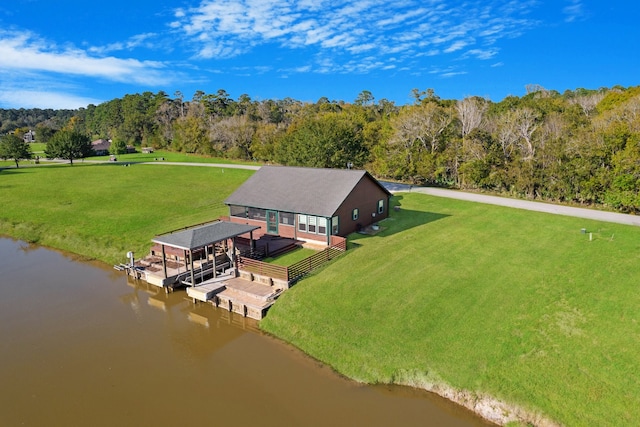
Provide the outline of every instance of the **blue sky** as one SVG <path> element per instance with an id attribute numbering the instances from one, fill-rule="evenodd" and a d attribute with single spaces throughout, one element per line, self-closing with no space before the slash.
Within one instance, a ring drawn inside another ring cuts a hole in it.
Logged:
<path id="1" fill-rule="evenodd" d="M 508 95 L 524 96 L 526 84 L 536 84 L 562 92 L 567 89 L 639 85 L 640 33 L 635 27 L 640 13 L 640 2 L 624 0 L 486 0 L 482 1 L 422 0 L 140 0 L 97 2 L 70 0 L 14 0 L 0 5 L 0 108 L 77 108 L 106 101 L 132 93 L 164 91 L 171 96 L 180 90 L 188 100 L 198 89 L 210 94 L 224 88 L 233 99 L 247 93 L 253 100 L 292 98 L 303 101 L 315 101 L 324 96 L 332 100 L 353 101 L 363 89 L 370 91 L 377 101 L 384 98 L 400 104 L 411 103 L 410 90 L 432 88 L 441 98 L 458 99 L 475 94 L 498 102 Z"/>

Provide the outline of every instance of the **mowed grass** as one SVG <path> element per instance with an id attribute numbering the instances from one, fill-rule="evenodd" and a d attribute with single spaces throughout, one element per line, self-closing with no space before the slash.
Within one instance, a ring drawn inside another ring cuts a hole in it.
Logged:
<path id="1" fill-rule="evenodd" d="M 283 266 L 290 266 L 307 258 L 317 253 L 318 251 L 308 248 L 303 248 L 301 247 L 299 248 L 281 255 L 274 258 L 272 257 L 265 258 L 264 261 L 270 263 Z"/>
<path id="2" fill-rule="evenodd" d="M 45 148 L 46 148 L 46 144 L 44 143 L 30 143 L 29 145 L 33 154 L 36 155 L 40 155 L 38 156 L 43 157 Z"/>
<path id="3" fill-rule="evenodd" d="M 0 233 L 46 246 L 62 249 L 109 263 L 126 262 L 126 252 L 132 250 L 140 255 L 148 253 L 152 238 L 156 235 L 187 226 L 213 220 L 229 212 L 223 201 L 254 171 L 201 167 L 134 165 L 127 167 L 121 165 L 77 163 L 72 166 L 67 164 L 33 168 L 7 169 L 0 172 Z"/>
<path id="4" fill-rule="evenodd" d="M 377 236 L 350 236 L 351 248 L 348 253 L 287 291 L 261 323 L 262 328 L 296 345 L 346 376 L 368 383 L 448 384 L 458 389 L 491 395 L 569 426 L 636 425 L 640 417 L 640 228 L 412 194 L 400 195 L 401 210 L 381 223 L 382 230 Z"/>
<path id="5" fill-rule="evenodd" d="M 160 162 L 165 161 L 170 162 L 193 163 L 206 163 L 229 164 L 235 164 L 258 165 L 258 163 L 246 161 L 245 162 L 216 157 L 212 157 L 203 155 L 165 151 L 161 150 L 157 150 L 152 153 L 141 153 L 141 152 L 125 154 L 120 154 L 116 156 L 117 160 L 121 162 Z M 108 161 L 110 156 L 95 156 L 87 158 L 87 160 L 102 161 Z"/>
<path id="6" fill-rule="evenodd" d="M 382 229 L 376 236 L 350 235 L 350 251 L 286 291 L 261 324 L 264 329 L 292 343 L 346 375 L 360 381 L 426 384 L 439 381 L 457 388 L 488 394 L 543 414 L 565 425 L 635 425 L 640 417 L 640 389 L 637 372 L 640 365 L 640 286 L 640 228 L 597 222 L 406 193 L 394 199 L 402 209 L 381 223 Z M 0 233 L 112 263 L 125 261 L 125 251 L 147 252 L 153 235 L 227 215 L 223 200 L 254 172 L 244 170 L 175 166 L 84 164 L 1 170 L 0 175 Z"/>
<path id="7" fill-rule="evenodd" d="M 144 153 L 140 152 L 116 155 L 118 162 L 130 162 L 134 163 L 143 162 L 169 162 L 192 163 L 240 164 L 245 165 L 260 165 L 257 162 L 232 160 L 224 158 L 194 154 L 164 151 L 165 150 L 158 150 L 151 153 Z M 46 163 L 50 162 L 43 153 L 47 145 L 43 143 L 31 143 L 30 145 L 34 158 L 38 154 L 41 163 Z M 93 162 L 108 162 L 110 158 L 109 154 L 101 156 L 91 156 L 85 159 L 74 159 L 74 163 L 83 163 L 85 160 Z M 15 161 L 11 160 L 4 160 L 0 159 L 0 167 L 15 167 Z M 19 163 L 20 167 L 35 164 L 34 160 L 21 160 Z"/>

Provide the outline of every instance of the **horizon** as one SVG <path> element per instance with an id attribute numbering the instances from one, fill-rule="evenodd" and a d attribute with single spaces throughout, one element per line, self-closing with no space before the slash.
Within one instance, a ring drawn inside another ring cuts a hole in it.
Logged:
<path id="1" fill-rule="evenodd" d="M 173 97 L 180 91 L 187 100 L 198 91 L 214 93 L 223 88 L 233 100 L 246 93 L 253 100 L 292 98 L 304 102 L 314 102 L 323 97 L 352 103 L 362 91 L 370 91 L 376 103 L 384 98 L 401 106 L 412 102 L 411 90 L 432 89 L 442 99 L 462 99 L 468 96 L 480 96 L 498 102 L 509 96 L 524 96 L 528 85 L 537 85 L 560 93 L 581 88 L 592 90 L 639 85 L 635 72 L 640 60 L 634 53 L 639 37 L 634 21 L 640 5 L 613 0 L 603 4 L 585 0 L 460 2 L 447 0 L 405 0 L 391 4 L 376 0 L 327 2 L 258 0 L 208 0 L 115 2 L 77 5 L 36 0 L 19 0 L 0 10 L 0 108 L 78 109 L 120 98 L 127 94 L 162 91 Z"/>

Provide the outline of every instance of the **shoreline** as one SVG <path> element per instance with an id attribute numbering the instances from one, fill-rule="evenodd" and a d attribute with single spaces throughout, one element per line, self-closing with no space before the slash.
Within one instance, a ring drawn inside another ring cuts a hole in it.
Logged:
<path id="1" fill-rule="evenodd" d="M 408 383 L 404 384 L 402 383 L 398 385 L 420 388 L 438 395 L 455 403 L 467 409 L 488 421 L 503 426 L 512 422 L 520 423 L 537 427 L 560 427 L 560 424 L 538 413 L 526 410 L 516 405 L 512 405 L 488 395 L 474 393 L 462 390 L 457 390 L 452 387 L 442 384 L 437 384 L 421 385 Z"/>
<path id="2" fill-rule="evenodd" d="M 337 370 L 331 363 L 321 360 L 305 351 L 300 347 L 270 332 L 263 330 L 258 323 L 260 331 L 285 345 L 289 345 L 319 363 L 328 367 L 337 374 L 356 383 L 372 385 L 380 384 L 400 386 L 423 390 L 436 395 L 466 409 L 484 420 L 503 427 L 509 423 L 517 423 L 516 425 L 539 427 L 561 427 L 562 425 L 538 412 L 526 409 L 521 406 L 505 402 L 487 394 L 458 389 L 450 386 L 443 382 L 416 379 L 407 374 L 407 379 L 393 382 L 368 383 L 357 380 Z"/>
<path id="3" fill-rule="evenodd" d="M 429 382 L 409 379 L 409 380 L 385 384 L 395 385 L 420 389 L 435 394 L 456 404 L 472 412 L 485 420 L 501 426 L 511 422 L 528 424 L 538 427 L 559 427 L 559 424 L 538 414 L 523 409 L 515 405 L 510 405 L 491 396 L 462 390 L 458 390 L 443 383 Z M 83 254 L 37 243 L 28 242 L 17 237 L 0 233 L 0 237 L 23 242 L 30 246 L 35 246 L 58 252 L 76 261 L 102 267 L 109 270 L 109 264 L 104 261 L 89 257 Z M 261 333 L 269 336 L 281 343 L 292 347 L 314 360 L 328 367 L 339 375 L 355 383 L 361 383 L 355 379 L 343 374 L 334 368 L 330 363 L 322 361 L 313 355 L 306 352 L 296 345 L 276 335 L 262 329 L 258 323 Z"/>

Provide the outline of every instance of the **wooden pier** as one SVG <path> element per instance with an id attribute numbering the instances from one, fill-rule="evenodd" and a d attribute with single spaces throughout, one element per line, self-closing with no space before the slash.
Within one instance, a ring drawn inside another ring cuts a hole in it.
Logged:
<path id="1" fill-rule="evenodd" d="M 200 301 L 205 302 L 209 302 L 215 306 L 237 314 L 257 320 L 261 320 L 265 316 L 268 309 L 274 304 L 276 299 L 283 291 L 283 289 L 257 282 L 252 281 L 239 277 L 234 277 L 230 275 L 224 275 L 207 281 L 195 286 L 188 287 L 186 290 L 188 296 L 192 298 L 194 302 Z"/>
<path id="2" fill-rule="evenodd" d="M 187 295 L 195 301 L 208 302 L 212 300 L 215 296 L 218 293 L 225 289 L 227 285 L 227 281 L 235 276 L 229 274 L 225 274 L 208 280 L 194 286 L 190 286 L 186 288 Z"/>
<path id="3" fill-rule="evenodd" d="M 331 235 L 331 246 L 324 248 L 317 253 L 288 267 L 278 266 L 251 258 L 258 253 L 278 254 L 299 246 L 298 240 L 262 234 L 259 226 L 242 224 L 220 220 L 167 233 L 154 238 L 151 253 L 143 258 L 135 260 L 132 252 L 126 253 L 130 263 L 113 266 L 118 270 L 125 271 L 133 278 L 143 280 L 155 287 L 162 288 L 167 292 L 173 291 L 175 287 L 185 286 L 187 294 L 194 302 L 207 302 L 243 317 L 261 320 L 282 292 L 306 274 L 346 251 L 346 239 Z M 254 231 L 259 239 L 254 240 Z M 265 250 L 257 250 L 263 246 Z"/>

